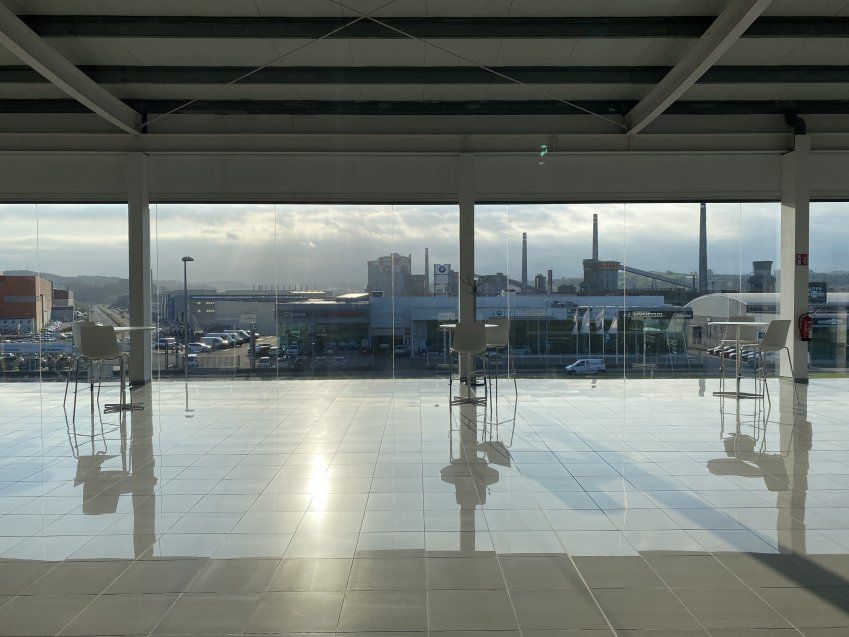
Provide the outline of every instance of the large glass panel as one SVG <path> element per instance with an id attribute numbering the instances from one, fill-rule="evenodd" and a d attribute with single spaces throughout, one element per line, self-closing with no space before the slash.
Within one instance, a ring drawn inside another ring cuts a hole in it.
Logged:
<path id="1" fill-rule="evenodd" d="M 0 205 L 0 226 L 3 238 L 3 248 L 0 252 L 0 368 L 2 381 L 16 380 L 39 381 L 43 371 L 49 371 L 47 367 L 62 368 L 62 362 L 57 354 L 55 363 L 42 351 L 50 324 L 50 308 L 52 304 L 53 287 L 47 279 L 42 277 L 38 246 L 39 229 L 38 222 L 38 206 L 32 204 Z"/>
<path id="2" fill-rule="evenodd" d="M 0 256 L 0 269 L 3 273 L 3 287 L 0 291 L 0 332 L 3 343 L 3 378 L 41 378 L 65 381 L 72 353 L 71 322 L 85 318 L 107 325 L 125 325 L 128 319 L 126 309 L 128 287 L 127 214 L 125 205 L 26 204 L 0 206 L 0 226 L 3 230 L 4 247 Z"/>
<path id="3" fill-rule="evenodd" d="M 270 205 L 158 205 L 153 208 L 155 303 L 158 328 L 154 367 L 163 376 L 182 373 L 186 359 L 193 374 L 226 373 L 236 377 L 251 375 L 297 378 L 372 375 L 387 378 L 427 375 L 443 363 L 444 344 L 438 320 L 456 314 L 456 284 L 450 279 L 456 265 L 458 212 L 456 206 Z M 187 264 L 190 343 L 206 342 L 217 349 L 208 352 L 197 343 L 187 357 L 182 347 L 185 340 L 183 257 L 193 258 Z M 234 335 L 235 348 L 221 342 L 233 331 L 259 332 L 254 353 Z"/>
<path id="4" fill-rule="evenodd" d="M 846 247 L 846 241 L 841 231 L 846 225 L 846 219 L 849 214 L 849 202 L 813 202 L 810 208 L 810 261 L 809 310 L 813 319 L 812 339 L 809 345 L 810 371 L 812 377 L 822 376 L 843 375 L 847 374 L 847 330 L 849 326 L 849 257 Z"/>

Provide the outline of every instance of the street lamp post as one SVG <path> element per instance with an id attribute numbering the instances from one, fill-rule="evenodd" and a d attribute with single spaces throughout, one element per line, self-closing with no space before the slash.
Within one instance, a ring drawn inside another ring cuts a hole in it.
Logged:
<path id="1" fill-rule="evenodd" d="M 189 256 L 184 256 L 182 260 L 184 267 L 184 347 L 184 368 L 185 378 L 188 378 L 188 351 L 189 337 L 189 320 L 187 286 L 187 263 L 195 260 Z"/>

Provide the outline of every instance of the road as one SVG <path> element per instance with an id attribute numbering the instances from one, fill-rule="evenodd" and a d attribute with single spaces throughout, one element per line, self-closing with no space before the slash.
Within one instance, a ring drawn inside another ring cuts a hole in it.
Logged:
<path id="1" fill-rule="evenodd" d="M 89 320 L 101 323 L 107 326 L 126 326 L 128 323 L 128 319 L 120 315 L 119 312 L 105 308 L 103 305 L 93 305 L 91 309 Z"/>

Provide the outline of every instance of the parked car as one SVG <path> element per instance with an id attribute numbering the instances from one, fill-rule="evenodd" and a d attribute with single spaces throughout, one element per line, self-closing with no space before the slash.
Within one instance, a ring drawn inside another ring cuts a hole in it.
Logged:
<path id="1" fill-rule="evenodd" d="M 172 337 L 163 337 L 154 342 L 153 348 L 157 350 L 178 350 L 183 348 L 176 342 L 176 338 Z"/>
<path id="2" fill-rule="evenodd" d="M 230 347 L 232 344 L 232 337 L 225 333 L 207 333 L 204 337 L 214 337 L 218 338 L 222 341 L 221 343 L 221 347 Z"/>
<path id="3" fill-rule="evenodd" d="M 197 354 L 191 353 L 187 355 L 187 361 L 188 367 L 199 367 L 199 359 Z"/>
<path id="4" fill-rule="evenodd" d="M 280 351 L 279 347 L 273 346 L 269 348 L 268 352 L 268 356 L 275 358 L 279 356 Z"/>
<path id="5" fill-rule="evenodd" d="M 224 346 L 221 338 L 209 336 L 205 336 L 200 339 L 200 342 L 210 347 L 211 350 L 221 349 Z"/>
<path id="6" fill-rule="evenodd" d="M 212 346 L 201 342 L 193 342 L 188 344 L 188 350 L 191 354 L 195 354 L 200 353 L 212 351 Z"/>
<path id="7" fill-rule="evenodd" d="M 300 347 L 297 345 L 289 345 L 286 350 L 286 357 L 297 358 L 300 354 Z"/>
<path id="8" fill-rule="evenodd" d="M 565 367 L 566 372 L 572 375 L 600 374 L 606 372 L 606 365 L 602 359 L 580 359 Z"/>
<path id="9" fill-rule="evenodd" d="M 258 359 L 257 366 L 258 369 L 269 369 L 271 366 L 271 362 L 270 357 L 264 356 Z"/>
<path id="10" fill-rule="evenodd" d="M 237 346 L 242 345 L 247 340 L 241 335 L 235 331 L 229 331 L 224 333 L 228 334 L 231 338 L 231 341 Z"/>

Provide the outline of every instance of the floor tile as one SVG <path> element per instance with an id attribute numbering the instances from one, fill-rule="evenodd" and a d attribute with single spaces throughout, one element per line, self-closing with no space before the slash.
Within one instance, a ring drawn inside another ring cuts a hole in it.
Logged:
<path id="1" fill-rule="evenodd" d="M 427 629 L 426 591 L 351 590 L 345 594 L 338 630 L 342 632 L 421 631 Z"/>
<path id="2" fill-rule="evenodd" d="M 637 589 L 594 589 L 594 593 L 603 611 L 615 629 L 696 629 L 700 627 L 687 610 L 669 590 Z"/>
<path id="3" fill-rule="evenodd" d="M 833 587 L 822 588 L 813 587 L 805 589 L 781 588 L 755 588 L 755 592 L 775 608 L 792 624 L 803 629 L 808 628 L 840 627 L 849 632 L 849 588 Z"/>
<path id="4" fill-rule="evenodd" d="M 516 619 L 506 590 L 430 590 L 427 594 L 428 622 L 430 631 L 481 630 L 512 630 L 518 627 Z"/>
<path id="5" fill-rule="evenodd" d="M 342 591 L 346 590 L 348 581 L 352 566 L 352 560 L 345 559 L 314 558 L 310 559 L 285 559 L 280 562 L 268 586 L 268 591 L 319 592 Z"/>
<path id="6" fill-rule="evenodd" d="M 504 556 L 499 559 L 509 589 L 564 589 L 583 588 L 584 585 L 572 563 L 568 558 L 561 556 Z"/>
<path id="7" fill-rule="evenodd" d="M 263 595 L 256 610 L 249 620 L 244 630 L 247 633 L 255 632 L 262 633 L 334 632 L 336 630 L 343 600 L 343 592 L 272 592 Z"/>
<path id="8" fill-rule="evenodd" d="M 589 629 L 608 630 L 604 617 L 585 589 L 562 590 L 518 590 L 510 592 L 512 603 L 514 604 L 520 627 L 523 631 L 534 630 L 558 630 Z"/>
<path id="9" fill-rule="evenodd" d="M 427 560 L 427 589 L 502 589 L 507 588 L 505 582 L 498 559 L 493 557 L 467 558 L 463 557 L 455 558 L 444 558 L 432 557 Z"/>
<path id="10" fill-rule="evenodd" d="M 367 558 L 365 559 L 354 559 L 347 585 L 349 590 L 382 590 L 386 591 L 415 590 L 424 590 L 426 582 L 426 560 L 422 558 Z M 428 567 L 432 568 L 433 560 L 428 560 Z"/>
<path id="11" fill-rule="evenodd" d="M 63 595 L 59 596 L 41 595 L 39 596 L 22 596 L 13 599 L 0 608 L 0 635 L 17 636 L 32 636 L 55 635 L 81 611 L 95 599 L 92 595 Z"/>
<path id="12" fill-rule="evenodd" d="M 254 559 L 214 559 L 209 561 L 198 572 L 185 588 L 186 592 L 205 593 L 260 593 L 266 591 L 279 564 L 278 560 Z"/>
<path id="13" fill-rule="evenodd" d="M 645 558 L 650 566 L 655 570 L 667 586 L 674 589 L 699 589 L 710 588 L 728 589 L 745 588 L 745 584 L 713 556 L 703 555 L 647 555 Z"/>
<path id="14" fill-rule="evenodd" d="M 577 569 L 591 588 L 667 588 L 657 576 L 642 557 L 628 556 L 615 557 L 605 556 L 578 556 L 574 558 Z"/>
<path id="15" fill-rule="evenodd" d="M 132 635 L 149 633 L 179 597 L 175 594 L 132 594 L 105 594 L 98 597 L 63 630 L 61 634 L 71 636 L 98 635 Z"/>
<path id="16" fill-rule="evenodd" d="M 222 634 L 239 634 L 258 606 L 261 594 L 207 593 L 186 593 L 181 595 L 174 605 L 159 622 L 154 631 L 153 635 Z"/>
<path id="17" fill-rule="evenodd" d="M 109 594 L 132 593 L 179 593 L 184 591 L 189 583 L 206 564 L 207 560 L 196 559 L 196 560 L 163 559 L 161 560 L 146 560 L 133 562 L 119 577 L 106 588 L 105 592 Z"/>

